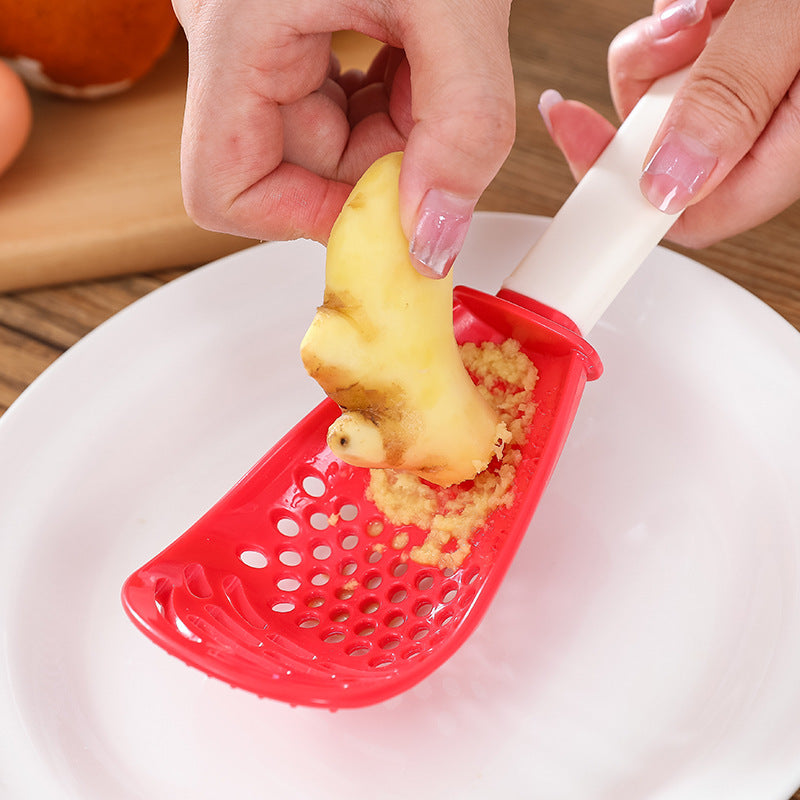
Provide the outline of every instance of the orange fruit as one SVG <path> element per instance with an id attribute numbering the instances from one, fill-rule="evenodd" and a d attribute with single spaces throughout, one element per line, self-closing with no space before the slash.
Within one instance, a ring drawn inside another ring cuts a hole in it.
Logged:
<path id="1" fill-rule="evenodd" d="M 0 0 L 0 55 L 9 59 L 17 71 L 33 86 L 75 96 L 95 96 L 122 90 L 147 73 L 169 46 L 177 27 L 177 21 L 170 0 Z"/>
<path id="2" fill-rule="evenodd" d="M 4 171 L 14 160 L 23 148 L 30 132 L 32 120 L 32 113 L 30 101 L 26 90 L 19 78 L 10 68 L 0 61 L 0 173 Z"/>

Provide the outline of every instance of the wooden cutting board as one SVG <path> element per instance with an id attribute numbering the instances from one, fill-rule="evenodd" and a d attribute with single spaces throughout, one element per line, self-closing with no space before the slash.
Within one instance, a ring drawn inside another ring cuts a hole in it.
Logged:
<path id="1" fill-rule="evenodd" d="M 34 92 L 34 122 L 31 138 L 19 160 L 0 179 L 0 292 L 87 279 L 204 263 L 253 244 L 252 240 L 200 230 L 185 214 L 180 193 L 179 152 L 187 67 L 185 39 L 179 35 L 170 50 L 153 71 L 127 92 L 98 101 L 71 101 Z M 336 34 L 333 44 L 344 68 L 366 65 L 379 45 L 353 33 Z"/>

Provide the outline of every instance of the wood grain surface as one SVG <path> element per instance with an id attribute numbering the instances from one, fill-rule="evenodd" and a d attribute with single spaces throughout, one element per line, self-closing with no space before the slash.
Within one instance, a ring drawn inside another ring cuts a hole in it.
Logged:
<path id="1" fill-rule="evenodd" d="M 34 119 L 31 137 L 18 161 L 0 179 L 0 292 L 209 261 L 251 244 L 247 240 L 202 230 L 189 219 L 183 207 L 180 185 L 179 151 L 187 68 L 185 40 L 180 35 L 156 69 L 128 91 L 97 101 L 71 101 L 39 92 L 32 93 Z"/>
<path id="2" fill-rule="evenodd" d="M 587 101 L 611 119 L 615 119 L 609 95 L 605 65 L 607 47 L 617 30 L 650 11 L 650 0 L 515 0 L 512 13 L 511 39 L 518 98 L 518 134 L 513 153 L 478 205 L 482 209 L 553 215 L 574 185 L 564 161 L 550 141 L 537 111 L 538 96 L 545 88 L 557 88 L 565 97 Z M 138 262 L 124 241 L 111 241 L 107 256 L 108 264 L 93 275 L 119 275 L 117 257 L 121 251 L 139 274 L 67 283 L 63 285 L 0 293 L 0 414 L 50 363 L 92 329 L 125 306 L 197 265 L 198 251 L 185 246 L 182 257 L 171 260 L 171 269 L 152 272 L 153 263 L 145 247 Z M 794 326 L 800 329 L 800 206 L 796 205 L 762 226 L 704 250 L 688 253 L 693 258 L 734 280 L 773 307 Z M 147 171 L 137 173 L 137 158 L 146 163 L 146 155 L 132 145 L 126 154 L 129 176 L 106 201 L 125 209 L 126 193 L 147 177 Z M 372 45 L 351 37 L 341 39 L 345 63 L 360 63 L 373 51 Z M 179 132 L 175 107 L 168 108 L 173 120 L 165 145 L 177 154 Z M 29 251 L 18 254 L 36 269 L 35 242 L 31 242 Z M 88 150 L 82 154 L 83 170 L 98 170 Z M 153 207 L 150 221 L 157 238 L 160 208 Z M 47 204 L 38 209 L 43 230 L 49 225 Z M 105 118 L 103 125 L 124 125 L 130 118 L 121 112 L 116 123 Z M 74 183 L 75 202 L 85 181 L 79 172 Z M 4 199 L 3 180 L 19 180 L 19 175 L 0 178 L 0 200 Z M 152 75 L 151 81 L 173 81 L 175 76 Z M 7 210 L 0 201 L 0 226 Z M 39 100 L 41 106 L 63 101 Z M 172 213 L 179 217 L 172 194 Z M 39 173 L 34 179 L 41 182 L 47 176 Z"/>

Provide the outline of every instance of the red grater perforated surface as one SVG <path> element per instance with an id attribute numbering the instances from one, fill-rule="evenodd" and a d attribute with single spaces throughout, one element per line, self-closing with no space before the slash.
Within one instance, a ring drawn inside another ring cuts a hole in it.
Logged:
<path id="1" fill-rule="evenodd" d="M 134 622 L 162 648 L 208 674 L 255 693 L 291 703 L 336 708 L 366 705 L 384 700 L 414 685 L 452 655 L 476 627 L 505 574 L 561 451 L 586 381 L 598 377 L 602 368 L 594 350 L 573 331 L 541 314 L 545 310 L 528 301 L 530 310 L 494 296 L 461 287 L 456 290 L 454 321 L 458 342 L 517 339 L 540 372 L 534 397 L 537 408 L 515 479 L 513 505 L 496 509 L 472 539 L 471 553 L 457 570 L 446 570 L 420 565 L 409 558 L 409 549 L 423 540 L 426 533 L 413 526 L 392 526 L 365 496 L 369 472 L 340 462 L 328 451 L 325 432 L 340 410 L 331 400 L 323 403 L 292 429 L 233 489 L 176 541 L 129 577 L 123 589 L 123 604 Z M 398 550 L 393 546 L 397 533 L 408 533 L 408 543 Z"/>

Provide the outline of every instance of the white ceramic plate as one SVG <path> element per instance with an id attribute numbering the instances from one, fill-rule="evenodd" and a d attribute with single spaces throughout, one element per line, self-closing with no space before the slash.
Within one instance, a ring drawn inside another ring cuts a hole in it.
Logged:
<path id="1" fill-rule="evenodd" d="M 303 372 L 296 349 L 323 291 L 323 250 L 311 243 L 261 245 L 194 272 L 134 304 L 81 341 L 39 378 L 0 421 L 0 796 L 14 800 L 218 798 L 521 798 L 539 800 L 785 800 L 800 784 L 800 498 L 800 335 L 747 292 L 697 264 L 663 249 L 655 252 L 591 334 L 607 372 L 588 388 L 563 458 L 495 604 L 474 636 L 443 668 L 410 692 L 378 707 L 333 713 L 262 700 L 209 678 L 159 650 L 129 624 L 118 597 L 123 580 L 188 526 L 321 396 Z M 481 214 L 457 268 L 459 280 L 493 292 L 546 224 L 541 218 Z"/>

